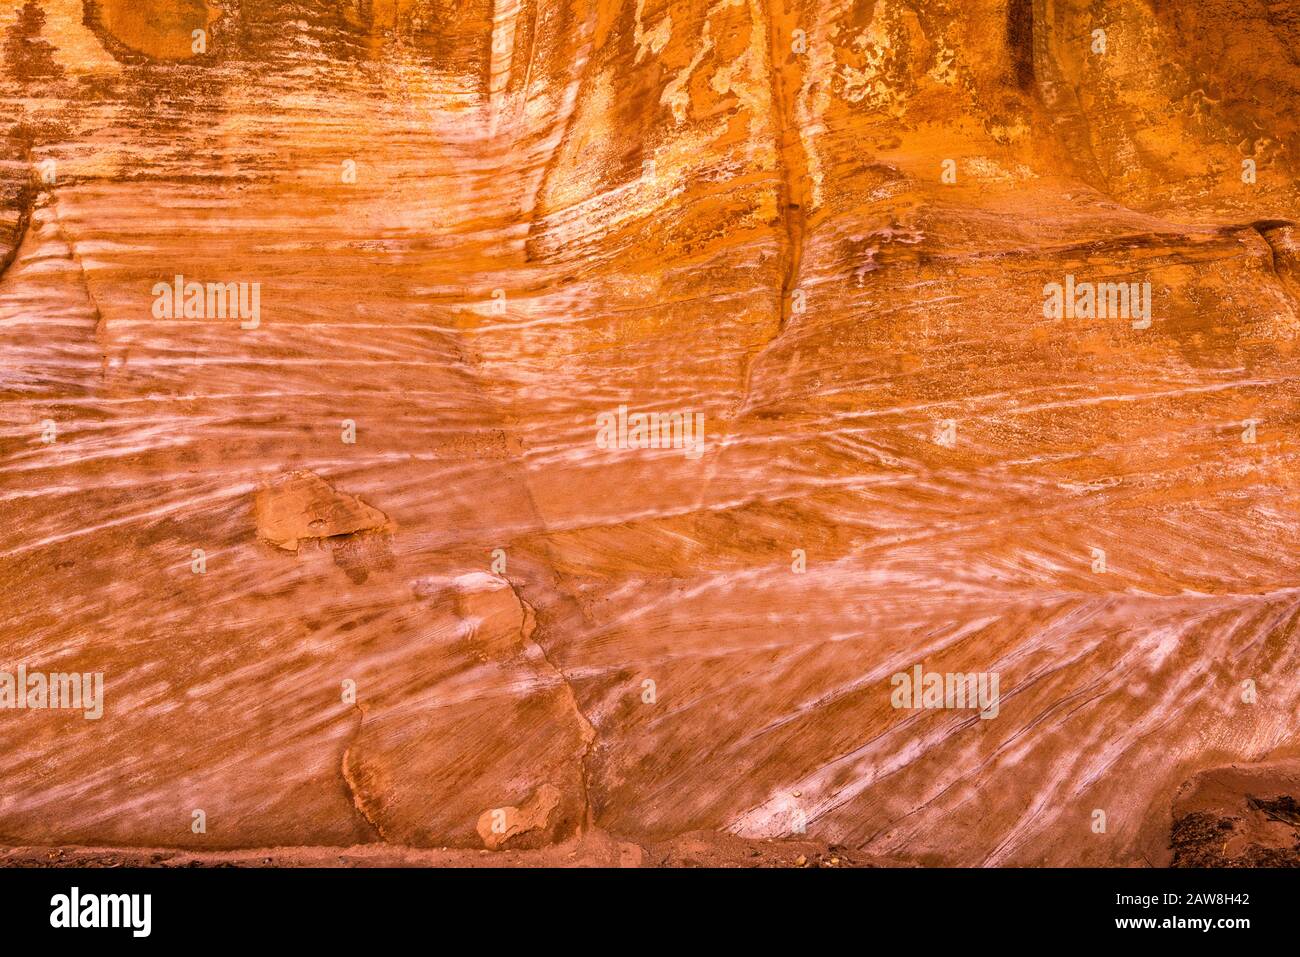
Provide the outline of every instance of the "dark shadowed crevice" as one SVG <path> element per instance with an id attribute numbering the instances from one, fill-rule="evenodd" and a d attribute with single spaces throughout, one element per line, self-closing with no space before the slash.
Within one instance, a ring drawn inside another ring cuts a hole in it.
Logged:
<path id="1" fill-rule="evenodd" d="M 0 279 L 4 276 L 16 258 L 30 224 L 36 193 L 30 182 L 25 182 L 18 189 L 16 200 L 18 216 L 9 238 L 0 244 L 0 249 L 3 253 L 0 257 Z"/>
<path id="2" fill-rule="evenodd" d="M 1006 30 L 1007 46 L 1011 60 L 1013 77 L 1017 87 L 1022 91 L 1029 92 L 1034 88 L 1035 78 L 1033 51 L 1033 33 L 1034 27 L 1033 0 L 1008 0 Z"/>

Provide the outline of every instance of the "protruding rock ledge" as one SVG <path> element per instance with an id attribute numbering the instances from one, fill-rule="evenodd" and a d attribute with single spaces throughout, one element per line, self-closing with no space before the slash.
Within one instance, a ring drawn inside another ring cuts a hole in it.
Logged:
<path id="1" fill-rule="evenodd" d="M 339 491 L 323 478 L 308 470 L 298 470 L 281 476 L 257 491 L 254 498 L 254 512 L 258 535 L 264 540 L 286 551 L 297 552 L 301 541 L 329 539 L 363 532 L 387 529 L 390 524 L 387 516 L 354 496 Z"/>
<path id="2" fill-rule="evenodd" d="M 516 846 L 535 846 L 551 842 L 555 813 L 561 804 L 562 792 L 552 784 L 544 783 L 522 805 L 485 810 L 479 819 L 476 828 L 487 849 L 498 850 L 512 843 Z"/>

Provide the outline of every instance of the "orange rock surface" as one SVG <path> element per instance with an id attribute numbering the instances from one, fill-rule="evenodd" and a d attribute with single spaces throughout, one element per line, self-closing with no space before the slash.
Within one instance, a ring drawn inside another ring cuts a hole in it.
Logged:
<path id="1" fill-rule="evenodd" d="M 503 862 L 669 864 L 748 860 L 752 847 L 843 848 L 844 862 L 965 865 L 1167 865 L 1176 797 L 1190 781 L 1244 781 L 1278 807 L 1300 761 L 1297 336 L 1300 331 L 1300 0 L 0 0 L 0 671 L 103 674 L 103 717 L 45 705 L 0 707 L 0 856 L 146 853 L 212 862 L 344 860 L 461 863 L 491 847 Z M 996 675 L 995 707 L 899 700 L 900 681 Z"/>

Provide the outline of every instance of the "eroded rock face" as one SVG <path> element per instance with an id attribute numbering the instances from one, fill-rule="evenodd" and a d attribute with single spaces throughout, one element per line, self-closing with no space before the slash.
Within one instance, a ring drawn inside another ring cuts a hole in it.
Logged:
<path id="1" fill-rule="evenodd" d="M 1295 796 L 1300 790 L 1300 765 L 1289 763 L 1224 767 L 1201 772 L 1178 791 L 1172 808 L 1173 826 L 1170 834 L 1171 864 L 1176 867 L 1300 867 L 1300 805 Z"/>
<path id="2" fill-rule="evenodd" d="M 536 853 L 579 837 L 584 853 L 677 863 L 774 838 L 846 847 L 847 859 L 957 865 L 1167 863 L 1175 793 L 1202 770 L 1297 759 L 1297 432 L 1300 4 L 1126 0 L 398 0 L 0 0 L 0 666 L 104 673 L 104 717 L 0 709 L 0 840 L 13 844 L 160 847 L 202 856 L 251 848 L 352 846 Z M 999 675 L 996 717 L 959 707 L 900 706 L 896 677 Z M 210 284 L 260 295 L 257 319 L 208 307 Z M 177 280 L 202 286 L 189 310 L 160 299 Z M 516 815 L 508 838 L 481 826 L 495 808 Z M 604 832 L 631 843 L 591 851 Z"/>
<path id="3" fill-rule="evenodd" d="M 343 755 L 341 771 L 359 814 L 382 841 L 411 846 L 466 846 L 475 831 L 488 848 L 533 848 L 577 834 L 585 819 L 585 760 L 594 736 L 564 676 L 553 667 L 533 639 L 535 616 L 505 579 L 485 573 L 473 572 L 454 576 L 418 579 L 410 587 L 416 598 L 414 640 L 399 649 L 400 673 L 358 689 L 356 730 Z M 479 814 L 465 809 L 495 798 L 511 802 Z"/>

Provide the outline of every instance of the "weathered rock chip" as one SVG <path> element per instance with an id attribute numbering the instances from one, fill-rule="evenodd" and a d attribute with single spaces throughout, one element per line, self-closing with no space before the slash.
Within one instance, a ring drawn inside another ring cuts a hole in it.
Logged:
<path id="1" fill-rule="evenodd" d="M 254 500 L 254 508 L 257 530 L 260 537 L 283 550 L 297 552 L 301 540 L 324 539 L 386 528 L 388 520 L 384 514 L 354 496 L 338 491 L 323 478 L 310 471 L 295 471 L 279 478 L 256 492 Z"/>

